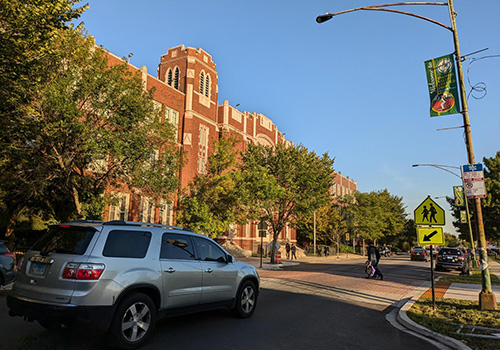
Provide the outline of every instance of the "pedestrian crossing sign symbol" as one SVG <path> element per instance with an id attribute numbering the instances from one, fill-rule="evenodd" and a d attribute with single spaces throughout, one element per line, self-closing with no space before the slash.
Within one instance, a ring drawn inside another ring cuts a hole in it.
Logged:
<path id="1" fill-rule="evenodd" d="M 431 245 L 440 245 L 444 244 L 444 232 L 442 227 L 417 227 L 417 240 L 418 244 L 422 246 Z"/>
<path id="2" fill-rule="evenodd" d="M 443 209 L 434 201 L 433 201 L 429 195 L 414 211 L 414 219 L 416 225 L 445 225 L 445 214 Z"/>

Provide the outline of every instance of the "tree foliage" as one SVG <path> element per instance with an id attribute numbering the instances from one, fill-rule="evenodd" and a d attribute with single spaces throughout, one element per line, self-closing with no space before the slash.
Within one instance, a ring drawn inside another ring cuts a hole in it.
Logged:
<path id="1" fill-rule="evenodd" d="M 482 201 L 485 232 L 487 238 L 498 241 L 500 240 L 500 151 L 496 153 L 495 157 L 489 158 L 482 158 L 485 166 L 485 184 L 487 193 L 487 197 Z"/>
<path id="2" fill-rule="evenodd" d="M 236 138 L 228 134 L 223 134 L 221 138 L 213 143 L 214 151 L 208 158 L 207 174 L 198 174 L 188 187 L 188 192 L 181 196 L 179 203 L 178 223 L 194 230 L 202 232 L 212 237 L 220 236 L 230 229 L 232 224 L 245 222 L 245 215 L 242 210 L 242 200 L 243 196 L 240 172 L 236 166 L 238 152 L 234 149 L 238 142 Z"/>
<path id="3" fill-rule="evenodd" d="M 107 198 L 103 195 L 108 186 L 119 188 L 123 183 L 140 188 L 149 196 L 155 198 L 166 197 L 178 188 L 177 170 L 180 164 L 178 151 L 174 144 L 174 128 L 161 120 L 159 110 L 155 110 L 152 100 L 152 92 L 145 91 L 138 73 L 133 74 L 125 64 L 110 66 L 102 49 L 95 47 L 94 39 L 87 37 L 81 30 L 55 29 L 48 40 L 45 53 L 38 61 L 45 69 L 36 76 L 36 89 L 30 92 L 30 98 L 23 103 L 17 105 L 13 117 L 6 124 L 7 132 L 1 133 L 0 170 L 2 180 L 0 186 L 0 198 L 4 208 L 10 212 L 10 223 L 22 210 L 41 211 L 49 214 L 58 222 L 78 217 L 101 218 Z"/>
<path id="4" fill-rule="evenodd" d="M 288 224 L 295 225 L 297 218 L 312 214 L 313 210 L 320 208 L 331 199 L 329 191 L 333 183 L 333 160 L 326 153 L 320 157 L 313 152 L 308 151 L 303 145 L 296 146 L 283 144 L 279 144 L 274 147 L 268 147 L 257 145 L 250 145 L 242 157 L 242 166 L 243 178 L 250 201 L 248 207 L 249 211 L 254 218 L 261 218 L 270 223 L 273 239 L 273 247 L 279 235 Z M 271 261 L 274 261 L 274 254 L 271 254 Z"/>
<path id="5" fill-rule="evenodd" d="M 390 239 L 391 236 L 395 236 L 403 231 L 406 221 L 405 208 L 401 197 L 391 195 L 386 189 L 382 191 L 366 193 L 356 192 L 355 219 L 357 232 L 363 239 L 367 239 L 371 241 Z"/>

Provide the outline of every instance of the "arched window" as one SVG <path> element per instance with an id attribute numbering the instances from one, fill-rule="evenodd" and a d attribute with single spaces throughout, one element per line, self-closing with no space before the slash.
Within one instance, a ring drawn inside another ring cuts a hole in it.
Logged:
<path id="1" fill-rule="evenodd" d="M 172 76 L 172 70 L 170 67 L 167 72 L 167 84 L 170 86 L 172 86 L 173 77 Z"/>
<path id="2" fill-rule="evenodd" d="M 173 82 L 174 86 L 172 86 L 176 89 L 180 88 L 179 87 L 179 78 L 180 72 L 179 67 L 175 67 L 174 80 Z"/>
<path id="3" fill-rule="evenodd" d="M 200 86 L 199 91 L 202 95 L 204 92 L 204 84 L 205 86 L 204 79 L 204 74 L 203 70 L 200 74 Z"/>
<path id="4" fill-rule="evenodd" d="M 206 84 L 205 87 L 205 91 L 204 93 L 206 97 L 209 97 L 210 87 L 210 77 L 207 73 L 205 84 Z"/>

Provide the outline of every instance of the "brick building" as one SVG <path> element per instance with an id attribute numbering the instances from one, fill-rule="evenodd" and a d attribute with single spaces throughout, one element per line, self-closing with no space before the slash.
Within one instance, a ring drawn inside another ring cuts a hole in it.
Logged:
<path id="1" fill-rule="evenodd" d="M 178 146 L 186 153 L 186 163 L 179 174 L 180 186 L 185 187 L 198 174 L 203 174 L 206 170 L 208 156 L 212 151 L 212 140 L 219 138 L 221 131 L 229 131 L 240 139 L 239 150 L 243 151 L 248 143 L 267 145 L 274 145 L 284 142 L 289 142 L 268 117 L 254 112 L 240 111 L 225 101 L 219 106 L 218 101 L 218 77 L 215 64 L 211 56 L 201 48 L 195 49 L 182 45 L 169 49 L 160 59 L 156 78 L 148 74 L 146 67 L 137 68 L 129 64 L 130 70 L 141 70 L 144 89 L 154 88 L 154 101 L 166 120 L 174 124 L 177 129 Z M 120 199 L 117 203 L 108 207 L 105 214 L 105 220 L 134 220 L 146 222 L 156 222 L 166 224 L 174 224 L 174 203 L 165 201 L 158 204 L 136 189 L 131 188 L 112 193 Z M 256 226 L 253 222 L 245 225 L 235 225 L 224 239 L 230 239 L 244 249 L 255 251 L 260 243 Z M 338 173 L 335 180 L 337 184 L 333 190 L 345 194 L 356 190 L 356 183 Z M 296 231 L 288 227 L 283 230 L 279 238 L 283 240 L 296 241 Z M 122 59 L 108 53 L 110 64 L 122 63 Z"/>

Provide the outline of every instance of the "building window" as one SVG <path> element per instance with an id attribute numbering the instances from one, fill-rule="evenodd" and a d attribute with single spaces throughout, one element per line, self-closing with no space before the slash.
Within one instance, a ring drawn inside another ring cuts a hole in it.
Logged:
<path id="1" fill-rule="evenodd" d="M 129 203 L 130 195 L 126 193 L 116 192 L 114 191 L 111 193 L 112 197 L 112 204 L 110 205 L 109 220 L 119 220 L 124 221 L 128 220 Z"/>
<path id="2" fill-rule="evenodd" d="M 167 225 L 171 225 L 173 221 L 173 205 L 172 201 L 168 201 L 163 199 L 161 201 L 160 199 L 159 216 L 159 223 L 162 224 Z"/>
<path id="3" fill-rule="evenodd" d="M 197 169 L 198 173 L 205 174 L 206 172 L 208 148 L 208 137 L 209 131 L 208 127 L 204 126 L 205 125 L 200 125 L 199 132 L 199 149 L 198 156 Z"/>
<path id="4" fill-rule="evenodd" d="M 210 76 L 207 74 L 205 82 L 205 90 L 204 95 L 207 97 L 209 97 L 210 93 Z"/>
<path id="5" fill-rule="evenodd" d="M 167 84 L 170 86 L 172 86 L 173 79 L 173 75 L 172 70 L 173 69 L 169 68 L 167 74 Z"/>
<path id="6" fill-rule="evenodd" d="M 154 199 L 146 197 L 142 196 L 144 197 L 141 197 L 141 204 L 140 213 L 141 219 L 140 221 L 148 223 L 154 223 L 155 206 L 155 202 Z"/>
<path id="7" fill-rule="evenodd" d="M 199 91 L 202 95 L 204 92 L 205 81 L 204 83 L 205 76 L 203 70 L 200 74 L 200 87 Z"/>
<path id="8" fill-rule="evenodd" d="M 175 129 L 175 141 L 179 140 L 178 139 L 179 119 L 179 112 L 169 107 L 165 107 L 165 120 L 173 125 Z"/>
<path id="9" fill-rule="evenodd" d="M 179 89 L 179 78 L 180 72 L 179 67 L 175 67 L 174 76 L 173 86 L 175 89 Z"/>

